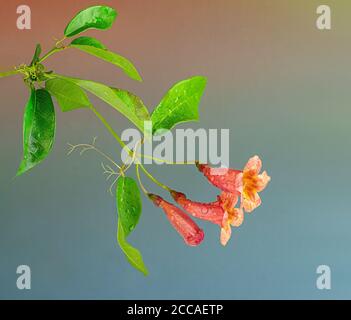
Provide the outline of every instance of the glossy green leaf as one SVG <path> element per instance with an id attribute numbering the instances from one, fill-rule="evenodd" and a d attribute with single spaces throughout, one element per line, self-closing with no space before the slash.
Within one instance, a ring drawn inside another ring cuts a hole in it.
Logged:
<path id="1" fill-rule="evenodd" d="M 120 246 L 130 264 L 146 275 L 148 272 L 145 266 L 140 252 L 129 244 L 126 239 L 130 233 L 136 226 L 139 220 L 142 210 L 142 206 L 139 188 L 135 180 L 129 177 L 120 177 L 117 184 L 116 194 L 118 214 L 118 229 L 117 238 Z"/>
<path id="2" fill-rule="evenodd" d="M 121 113 L 131 121 L 143 132 L 144 124 L 145 117 L 140 117 L 140 106 L 136 107 L 132 105 L 127 104 L 127 102 L 123 100 L 124 98 L 116 92 L 116 90 L 107 86 L 103 84 L 87 80 L 84 80 L 76 78 L 66 77 L 61 75 L 53 74 L 52 76 L 56 77 L 70 81 L 91 93 L 95 95 L 108 104 Z"/>
<path id="3" fill-rule="evenodd" d="M 22 174 L 32 168 L 43 160 L 44 160 L 51 150 L 53 145 L 55 133 L 55 113 L 53 103 L 50 94 L 44 89 L 36 90 L 32 89 L 30 98 L 26 106 L 23 125 L 23 159 L 17 172 L 17 176 Z"/>
<path id="4" fill-rule="evenodd" d="M 41 51 L 42 51 L 41 46 L 40 44 L 37 44 L 34 55 L 31 62 L 30 66 L 31 66 L 39 62 Z"/>
<path id="5" fill-rule="evenodd" d="M 124 230 L 124 233 L 126 237 L 134 230 L 139 220 L 141 213 L 142 209 L 142 205 L 139 188 L 135 180 L 129 177 L 119 177 L 117 185 L 117 200 L 118 216 Z"/>
<path id="6" fill-rule="evenodd" d="M 17 74 L 19 72 L 15 70 L 10 70 L 12 71 L 0 72 L 0 78 L 6 77 Z"/>
<path id="7" fill-rule="evenodd" d="M 69 81 L 60 78 L 51 79 L 46 82 L 46 88 L 56 99 L 62 111 L 65 112 L 81 108 L 85 108 L 90 106 L 91 104 L 88 97 L 84 90 L 83 90 L 77 85 Z"/>
<path id="8" fill-rule="evenodd" d="M 87 30 L 88 29 L 96 29 L 105 30 L 110 28 L 115 20 L 117 16 L 116 10 L 110 7 L 106 6 L 93 6 L 79 12 L 69 23 L 66 27 L 64 33 L 65 37 L 71 37 Z"/>
<path id="9" fill-rule="evenodd" d="M 138 81 L 142 81 L 141 77 L 134 65 L 127 59 L 122 56 L 112 52 L 105 49 L 98 48 L 94 46 L 86 45 L 71 44 L 70 46 L 77 49 L 99 58 L 103 60 L 113 64 L 122 69 L 126 75 L 133 79 Z"/>
<path id="10" fill-rule="evenodd" d="M 71 45 L 83 45 L 90 46 L 102 49 L 107 49 L 100 41 L 95 38 L 91 37 L 83 36 L 73 40 L 71 43 Z"/>
<path id="11" fill-rule="evenodd" d="M 191 121 L 197 121 L 199 116 L 198 113 L 198 107 L 205 88 L 207 81 L 205 77 L 198 76 L 179 82 L 170 89 L 155 109 L 151 116 L 151 118 L 153 125 L 153 134 L 158 130 L 169 130 L 179 123 Z"/>
<path id="12" fill-rule="evenodd" d="M 139 97 L 128 91 L 116 88 L 111 88 L 115 93 L 124 103 L 132 112 L 137 118 L 141 120 L 146 121 L 150 120 L 150 117 L 148 109 L 146 107 L 143 102 Z"/>
<path id="13" fill-rule="evenodd" d="M 120 221 L 120 219 L 118 219 L 118 223 L 117 240 L 129 263 L 135 268 L 141 272 L 145 275 L 148 275 L 148 271 L 147 268 L 144 263 L 143 260 L 141 253 L 127 242 L 125 237 L 124 230 Z"/>

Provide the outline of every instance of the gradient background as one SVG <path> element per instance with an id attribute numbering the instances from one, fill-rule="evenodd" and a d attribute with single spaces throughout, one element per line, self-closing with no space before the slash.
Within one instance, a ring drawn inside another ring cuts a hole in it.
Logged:
<path id="1" fill-rule="evenodd" d="M 67 51 L 47 60 L 47 65 L 60 73 L 99 81 L 131 90 L 141 96 L 148 106 L 156 105 L 169 87 L 175 82 L 196 74 L 206 75 L 210 81 L 201 104 L 201 124 L 186 124 L 181 127 L 231 128 L 231 166 L 242 167 L 250 156 L 259 153 L 273 181 L 262 195 L 263 205 L 247 218 L 243 226 L 235 231 L 227 247 L 219 245 L 219 230 L 217 226 L 199 222 L 206 232 L 206 241 L 198 248 L 186 247 L 161 212 L 145 200 L 140 224 L 130 238 L 131 243 L 140 249 L 151 274 L 145 278 L 127 263 L 115 240 L 116 224 L 115 200 L 106 191 L 108 187 L 101 173 L 100 158 L 92 152 L 80 158 L 78 154 L 66 157 L 67 143 L 89 142 L 96 134 L 100 148 L 119 157 L 119 147 L 93 115 L 84 109 L 64 114 L 57 112 L 57 134 L 55 146 L 47 161 L 20 179 L 12 180 L 22 155 L 22 116 L 28 93 L 19 76 L 0 80 L 1 109 L 0 114 L 0 298 L 47 298 L 167 299 L 190 298 L 206 299 L 313 298 L 351 298 L 351 254 L 349 250 L 351 218 L 349 206 L 351 173 L 350 106 L 351 1 L 275 0 L 129 0 L 125 1 L 103 1 L 119 10 L 119 17 L 113 28 L 105 32 L 91 31 L 87 35 L 96 36 L 112 50 L 122 54 L 134 61 L 144 79 L 144 83 L 132 82 L 117 69 L 81 52 Z M 30 62 L 36 42 L 40 41 L 45 51 L 53 45 L 52 37 L 60 38 L 67 23 L 79 9 L 98 3 L 94 1 L 26 1 L 1 1 L 0 17 L 1 27 L 0 71 L 25 62 Z M 217 193 L 193 167 L 155 166 L 150 169 L 164 182 L 187 193 L 193 199 L 210 201 Z M 332 11 L 332 31 L 319 31 L 315 26 L 317 5 L 330 4 Z M 16 7 L 25 3 L 32 8 L 32 30 L 19 31 L 16 27 Z M 316 267 L 323 263 L 332 268 L 332 289 L 321 291 L 316 288 Z M 16 288 L 16 267 L 22 264 L 30 265 L 32 272 L 32 289 L 21 291 Z M 96 105 L 119 131 L 130 126 L 128 122 L 105 104 L 94 99 Z"/>

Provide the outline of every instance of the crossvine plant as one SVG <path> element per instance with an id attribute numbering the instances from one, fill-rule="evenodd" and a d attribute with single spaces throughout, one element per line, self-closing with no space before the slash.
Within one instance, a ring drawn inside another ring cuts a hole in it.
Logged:
<path id="1" fill-rule="evenodd" d="M 143 261 L 142 254 L 126 240 L 138 223 L 142 210 L 141 190 L 156 206 L 162 208 L 170 222 L 188 246 L 197 246 L 204 240 L 204 232 L 189 215 L 216 224 L 221 228 L 220 241 L 225 246 L 231 235 L 231 226 L 237 227 L 242 224 L 245 212 L 251 212 L 260 205 L 261 201 L 258 193 L 264 189 L 270 180 L 266 172 L 260 174 L 261 162 L 259 156 L 253 156 L 242 170 L 219 168 L 211 168 L 208 164 L 186 162 L 195 166 L 202 172 L 209 182 L 221 191 L 215 202 L 202 203 L 189 200 L 184 193 L 175 191 L 155 178 L 143 165 L 141 159 L 147 156 L 138 150 L 148 136 L 141 139 L 132 149 L 128 148 L 108 122 L 89 100 L 87 93 L 93 94 L 126 117 L 143 133 L 145 121 L 152 121 L 152 136 L 166 130 L 171 130 L 177 123 L 199 120 L 198 107 L 206 85 L 206 77 L 196 76 L 176 83 L 166 94 L 150 115 L 142 99 L 130 92 L 93 81 L 70 77 L 48 70 L 43 63 L 53 55 L 69 49 L 79 50 L 117 66 L 130 78 L 137 81 L 142 81 L 141 76 L 131 61 L 122 56 L 111 51 L 96 38 L 79 35 L 90 29 L 106 30 L 111 27 L 117 16 L 116 10 L 107 6 L 93 6 L 79 12 L 66 26 L 63 38 L 57 41 L 52 49 L 42 55 L 41 44 L 37 45 L 30 64 L 22 64 L 8 71 L 0 73 L 0 78 L 16 75 L 21 75 L 30 92 L 24 115 L 23 126 L 23 157 L 17 172 L 17 177 L 36 166 L 47 157 L 53 147 L 56 128 L 55 111 L 52 96 L 56 99 L 58 105 L 63 112 L 69 112 L 82 107 L 92 111 L 129 156 L 129 163 L 120 165 L 108 155 L 96 147 L 96 139 L 90 144 L 69 145 L 69 154 L 77 150 L 82 154 L 90 149 L 98 152 L 108 163 L 102 163 L 103 172 L 107 175 L 107 179 L 113 179 L 110 191 L 115 189 L 118 215 L 117 241 L 130 264 L 146 275 L 148 271 Z M 141 180 L 140 170 L 155 184 L 168 192 L 180 208 L 157 195 L 147 191 Z M 137 179 L 127 176 L 127 172 L 134 165 Z"/>

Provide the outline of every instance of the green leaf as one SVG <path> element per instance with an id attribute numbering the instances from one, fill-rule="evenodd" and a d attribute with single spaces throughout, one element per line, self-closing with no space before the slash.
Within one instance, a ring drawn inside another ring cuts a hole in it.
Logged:
<path id="1" fill-rule="evenodd" d="M 25 110 L 23 126 L 23 159 L 18 170 L 17 175 L 18 176 L 22 174 L 41 162 L 48 155 L 52 148 L 55 134 L 55 113 L 53 103 L 50 94 L 44 89 L 40 89 L 38 90 L 32 89 L 30 98 L 28 102 Z"/>
<path id="2" fill-rule="evenodd" d="M 31 62 L 30 66 L 32 66 L 37 63 L 39 62 L 41 51 L 42 51 L 41 46 L 40 44 L 37 44 L 34 55 Z"/>
<path id="3" fill-rule="evenodd" d="M 6 77 L 17 74 L 19 72 L 16 70 L 10 70 L 12 71 L 1 72 L 0 74 L 0 78 Z"/>
<path id="4" fill-rule="evenodd" d="M 65 112 L 81 108 L 85 108 L 90 106 L 91 104 L 85 92 L 77 85 L 69 81 L 60 78 L 50 79 L 50 80 L 46 81 L 46 88 L 50 93 L 52 95 L 56 98 L 59 105 L 62 111 Z"/>
<path id="5" fill-rule="evenodd" d="M 134 230 L 139 220 L 141 213 L 142 209 L 142 205 L 139 188 L 135 180 L 129 177 L 119 177 L 117 185 L 117 200 L 118 216 L 124 231 L 125 237 L 128 237 L 129 233 Z"/>
<path id="6" fill-rule="evenodd" d="M 129 60 L 122 56 L 112 52 L 105 49 L 98 48 L 94 46 L 86 45 L 71 44 L 70 46 L 77 49 L 99 58 L 103 60 L 113 64 L 122 69 L 126 75 L 133 79 L 138 81 L 142 81 L 141 77 L 134 65 Z"/>
<path id="7" fill-rule="evenodd" d="M 148 110 L 141 99 L 137 96 L 125 90 L 120 89 L 116 88 L 111 88 L 119 98 L 123 101 L 125 105 L 129 107 L 129 109 L 133 111 L 137 118 L 141 120 L 146 121 L 150 120 L 150 116 Z"/>
<path id="8" fill-rule="evenodd" d="M 106 6 L 93 6 L 79 12 L 69 23 L 66 27 L 64 33 L 65 37 L 71 37 L 87 30 L 88 29 L 96 29 L 105 30 L 110 28 L 115 20 L 117 16 L 116 10 L 110 7 Z"/>
<path id="9" fill-rule="evenodd" d="M 190 121 L 197 121 L 199 117 L 198 112 L 198 107 L 205 88 L 207 81 L 205 77 L 198 76 L 182 81 L 174 85 L 167 93 L 152 113 L 151 118 L 153 125 L 153 134 L 158 130 L 163 131 L 160 129 L 169 130 L 179 123 Z"/>
<path id="10" fill-rule="evenodd" d="M 91 37 L 83 36 L 73 40 L 71 43 L 71 45 L 83 45 L 90 46 L 102 49 L 107 49 L 100 41 L 95 38 Z"/>
<path id="11" fill-rule="evenodd" d="M 142 206 L 139 188 L 135 180 L 129 177 L 120 177 L 117 184 L 116 194 L 118 214 L 118 228 L 117 239 L 120 246 L 130 264 L 137 269 L 146 275 L 148 272 L 145 266 L 140 252 L 129 244 L 126 239 L 130 233 L 136 226 L 139 220 L 141 214 Z"/>
<path id="12" fill-rule="evenodd" d="M 118 223 L 117 240 L 129 263 L 135 268 L 141 272 L 145 275 L 148 275 L 148 271 L 147 268 L 144 263 L 143 260 L 141 253 L 137 249 L 132 246 L 126 241 L 124 232 L 120 219 L 118 219 Z"/>
<path id="13" fill-rule="evenodd" d="M 95 95 L 118 111 L 128 118 L 131 122 L 132 121 L 142 132 L 144 128 L 144 120 L 148 120 L 150 116 L 146 117 L 140 117 L 140 106 L 131 105 L 127 104 L 127 101 L 117 93 L 115 89 L 109 87 L 103 84 L 87 80 L 62 76 L 63 75 L 52 74 L 52 76 L 67 80 L 77 85 L 91 93 Z"/>

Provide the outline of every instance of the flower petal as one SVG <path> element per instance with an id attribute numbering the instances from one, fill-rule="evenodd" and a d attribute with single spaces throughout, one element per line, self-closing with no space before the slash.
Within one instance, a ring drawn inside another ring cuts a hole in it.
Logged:
<path id="1" fill-rule="evenodd" d="M 244 211 L 241 209 L 239 209 L 235 208 L 231 219 L 230 220 L 230 224 L 235 227 L 237 227 L 241 226 L 244 220 Z"/>
<path id="2" fill-rule="evenodd" d="M 260 171 L 262 167 L 262 162 L 260 158 L 256 155 L 250 158 L 245 166 L 244 171 L 253 171 L 258 174 Z"/>
<path id="3" fill-rule="evenodd" d="M 268 183 L 270 182 L 271 178 L 267 173 L 265 170 L 262 174 L 258 175 L 257 190 L 257 192 L 260 192 L 265 189 Z"/>
<path id="4" fill-rule="evenodd" d="M 220 237 L 220 241 L 223 246 L 227 246 L 226 245 L 229 240 L 231 236 L 231 230 L 230 225 L 228 229 L 228 227 L 222 227 L 221 230 Z"/>
<path id="5" fill-rule="evenodd" d="M 234 208 L 237 203 L 239 198 L 239 194 L 238 192 L 236 193 L 222 192 L 220 196 L 219 195 L 219 200 L 224 210 L 227 211 L 233 208 Z"/>
<path id="6" fill-rule="evenodd" d="M 242 202 L 241 206 L 243 207 L 245 211 L 249 213 L 251 212 L 259 206 L 260 206 L 261 202 L 261 200 L 258 194 L 259 193 L 255 193 L 254 195 L 254 199 L 252 200 L 248 198 L 244 197 L 242 197 Z"/>

